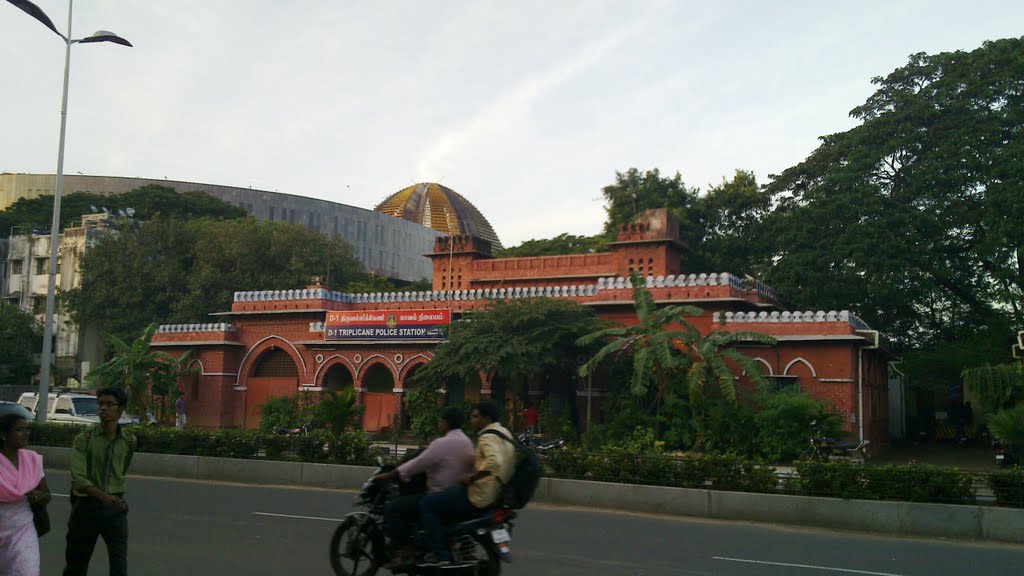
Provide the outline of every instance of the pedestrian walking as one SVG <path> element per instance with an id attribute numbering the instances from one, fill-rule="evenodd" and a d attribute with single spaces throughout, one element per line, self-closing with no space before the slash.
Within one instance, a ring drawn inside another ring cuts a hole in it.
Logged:
<path id="1" fill-rule="evenodd" d="M 50 493 L 45 481 L 41 454 L 26 449 L 29 435 L 29 423 L 22 414 L 12 413 L 0 416 L 0 514 L 0 574 L 11 576 L 40 576 L 40 556 L 37 530 L 33 520 L 33 506 L 43 506 L 50 501 Z"/>
<path id="2" fill-rule="evenodd" d="M 127 400 L 124 390 L 117 388 L 101 388 L 97 393 L 100 424 L 87 429 L 75 437 L 71 453 L 71 501 L 72 509 L 68 524 L 66 544 L 64 576 L 86 576 L 97 538 L 102 536 L 107 549 L 111 576 L 127 576 L 128 527 L 126 493 L 126 475 L 137 444 L 135 435 L 118 424 Z"/>
<path id="3" fill-rule="evenodd" d="M 183 395 L 180 395 L 175 402 L 176 418 L 176 428 L 184 428 L 187 422 L 187 419 L 185 409 L 185 403 Z"/>

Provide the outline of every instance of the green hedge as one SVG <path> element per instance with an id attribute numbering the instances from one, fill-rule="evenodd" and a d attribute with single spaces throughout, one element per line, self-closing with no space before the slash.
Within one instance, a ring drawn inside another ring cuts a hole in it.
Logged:
<path id="1" fill-rule="evenodd" d="M 368 465 L 373 464 L 373 456 L 368 440 L 362 431 L 346 433 L 337 437 L 324 430 L 311 431 L 308 435 L 280 435 L 266 434 L 251 430 L 188 428 L 181 429 L 144 426 L 135 426 L 130 429 L 138 437 L 138 452 L 252 459 L 304 461 L 343 464 Z M 82 431 L 82 427 L 67 425 L 47 424 L 42 426 L 33 425 L 31 443 L 36 445 L 70 447 L 75 436 Z"/>
<path id="2" fill-rule="evenodd" d="M 987 479 L 988 486 L 991 488 L 995 495 L 997 504 L 1005 506 L 1024 507 L 1024 468 L 1018 467 L 1015 467 L 988 474 Z"/>
<path id="3" fill-rule="evenodd" d="M 886 466 L 867 466 L 836 462 L 801 461 L 796 464 L 797 477 L 788 484 L 789 491 L 802 495 L 836 497 L 847 499 L 880 500 L 891 500 L 959 504 L 970 504 L 975 503 L 974 476 L 952 468 L 941 468 L 929 465 L 917 464 Z"/>
<path id="4" fill-rule="evenodd" d="M 600 453 L 591 453 L 568 449 L 553 452 L 543 455 L 546 471 L 553 477 L 599 481 L 690 488 L 699 488 L 734 491 L 771 492 L 779 481 L 774 468 L 731 456 L 702 455 L 673 457 L 661 454 L 643 454 L 621 448 L 612 448 Z"/>

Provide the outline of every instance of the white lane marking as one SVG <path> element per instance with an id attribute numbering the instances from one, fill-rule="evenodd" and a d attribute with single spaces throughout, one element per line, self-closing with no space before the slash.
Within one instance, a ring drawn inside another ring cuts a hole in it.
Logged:
<path id="1" fill-rule="evenodd" d="M 719 560 L 747 563 L 790 567 L 838 572 L 860 574 L 875 576 L 901 576 L 898 574 L 866 571 L 850 569 L 790 563 L 785 563 L 764 561 L 716 556 L 712 559 Z"/>
<path id="2" fill-rule="evenodd" d="M 252 512 L 253 515 L 288 518 L 299 519 L 313 520 L 337 522 L 344 520 L 339 518 L 331 518 L 307 516 L 282 514 L 259 512 Z"/>
<path id="3" fill-rule="evenodd" d="M 58 497 L 69 497 L 69 495 L 68 494 L 64 494 L 52 493 L 51 491 L 51 496 Z"/>

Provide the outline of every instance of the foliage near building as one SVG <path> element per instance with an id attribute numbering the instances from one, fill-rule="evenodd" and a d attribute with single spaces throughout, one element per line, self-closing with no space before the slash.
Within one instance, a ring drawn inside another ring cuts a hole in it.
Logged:
<path id="1" fill-rule="evenodd" d="M 63 295 L 63 301 L 79 324 L 94 323 L 102 329 L 122 339 L 130 337 L 155 320 L 161 323 L 209 322 L 209 314 L 230 309 L 234 291 L 274 288 L 301 288 L 309 284 L 311 275 L 326 276 L 331 285 L 339 287 L 366 277 L 363 266 L 352 256 L 349 246 L 342 240 L 287 223 L 259 222 L 252 219 L 214 220 L 206 218 L 186 220 L 159 216 L 141 226 L 104 239 L 82 258 L 83 285 Z"/>
<path id="2" fill-rule="evenodd" d="M 86 214 L 95 213 L 105 209 L 114 214 L 127 215 L 129 208 L 133 219 L 148 220 L 160 215 L 166 218 L 199 218 L 228 219 L 245 218 L 246 212 L 240 208 L 199 191 L 179 193 L 172 188 L 150 184 L 122 194 L 109 195 L 86 192 L 78 192 L 62 195 L 61 210 L 61 226 L 74 221 Z M 53 194 L 32 198 L 21 198 L 0 213 L 0 232 L 6 237 L 14 226 L 28 226 L 49 228 L 52 222 Z"/>
<path id="3" fill-rule="evenodd" d="M 22 311 L 15 306 L 0 302 L 0 341 L 3 345 L 0 349 L 0 385 L 30 385 L 39 368 L 38 353 L 42 344 L 42 332 L 41 327 L 33 315 Z"/>
<path id="4" fill-rule="evenodd" d="M 102 333 L 110 351 L 111 358 L 91 371 L 86 378 L 86 382 L 97 387 L 117 387 L 125 390 L 128 398 L 128 410 L 141 417 L 152 411 L 159 422 L 166 424 L 173 422 L 174 415 L 173 406 L 179 396 L 178 379 L 187 373 L 187 367 L 192 354 L 186 353 L 176 357 L 150 348 L 150 341 L 157 328 L 157 324 L 151 324 L 136 338 L 129 343 L 109 333 Z"/>
<path id="5" fill-rule="evenodd" d="M 412 420 L 413 429 L 421 436 L 429 435 L 435 427 L 438 407 L 436 391 L 452 380 L 479 381 L 483 375 L 501 379 L 509 384 L 517 411 L 523 404 L 522 393 L 529 384 L 549 373 L 570 376 L 575 369 L 575 358 L 594 348 L 576 343 L 580 337 L 603 326 L 592 310 L 574 302 L 547 298 L 492 301 L 485 307 L 452 324 L 448 340 L 436 348 L 431 362 L 419 369 L 413 378 L 415 388 L 407 393 L 406 406 Z"/>

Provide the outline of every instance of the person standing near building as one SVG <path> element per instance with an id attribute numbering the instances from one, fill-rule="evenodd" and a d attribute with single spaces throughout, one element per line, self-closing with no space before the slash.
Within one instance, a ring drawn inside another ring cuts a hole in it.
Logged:
<path id="1" fill-rule="evenodd" d="M 0 503 L 0 574 L 11 576 L 40 576 L 40 557 L 38 536 L 33 520 L 33 512 L 30 505 L 38 503 L 47 503 L 50 499 L 50 493 L 44 478 L 42 456 L 26 448 L 29 435 L 29 423 L 22 414 L 13 413 L 0 416 Z"/>
<path id="2" fill-rule="evenodd" d="M 536 407 L 533 402 L 528 400 L 525 409 L 523 410 L 522 419 L 524 432 L 531 435 L 539 433 L 538 426 L 539 415 Z"/>
<path id="3" fill-rule="evenodd" d="M 176 418 L 176 427 L 180 429 L 185 427 L 187 420 L 185 409 L 185 403 L 183 395 L 180 395 L 175 402 Z"/>
<path id="4" fill-rule="evenodd" d="M 125 499 L 126 477 L 137 443 L 135 436 L 118 423 L 128 399 L 121 388 L 108 387 L 97 390 L 99 424 L 84 431 L 75 437 L 71 453 L 71 511 L 66 539 L 64 576 L 86 576 L 97 538 L 102 536 L 107 549 L 111 576 L 127 576 L 128 507 Z"/>

